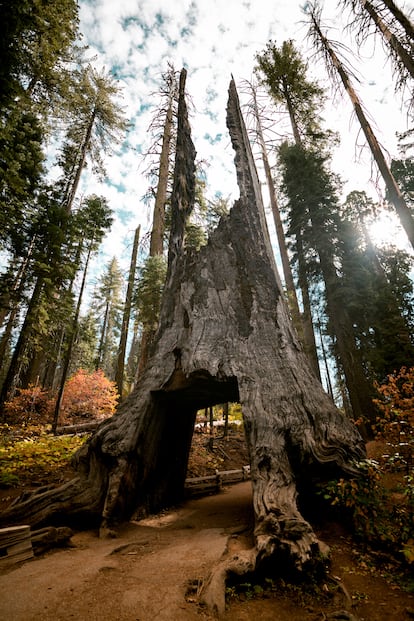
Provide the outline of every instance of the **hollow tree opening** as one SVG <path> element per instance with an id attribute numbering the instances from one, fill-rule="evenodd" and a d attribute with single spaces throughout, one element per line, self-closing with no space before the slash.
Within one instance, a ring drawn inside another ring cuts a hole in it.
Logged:
<path id="1" fill-rule="evenodd" d="M 146 450 L 146 461 L 152 462 L 151 471 L 145 481 L 145 485 L 140 485 L 138 503 L 142 508 L 141 514 L 160 509 L 183 500 L 185 478 L 197 411 L 204 408 L 228 401 L 239 401 L 237 378 L 214 377 L 206 370 L 200 369 L 186 376 L 179 364 L 179 356 L 176 351 L 176 368 L 164 387 L 151 393 L 155 417 L 151 433 L 147 433 Z M 148 450 L 153 447 L 153 459 L 148 461 Z M 135 516 L 140 517 L 139 509 Z"/>

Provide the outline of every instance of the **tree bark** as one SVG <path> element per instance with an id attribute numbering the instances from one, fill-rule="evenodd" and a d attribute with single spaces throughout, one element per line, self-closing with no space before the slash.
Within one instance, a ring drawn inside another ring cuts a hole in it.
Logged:
<path id="1" fill-rule="evenodd" d="M 116 371 L 115 376 L 115 380 L 120 399 L 121 401 L 123 398 L 124 373 L 125 363 L 125 359 L 128 336 L 131 311 L 137 259 L 140 231 L 140 227 L 139 225 L 135 231 L 129 272 L 127 289 L 123 314 L 120 339 L 118 350 Z"/>
<path id="2" fill-rule="evenodd" d="M 79 318 L 81 305 L 86 282 L 86 277 L 93 246 L 93 239 L 90 243 L 86 256 L 82 279 L 75 311 L 69 333 L 67 346 L 64 358 L 62 362 L 62 374 L 60 379 L 60 383 L 55 405 L 52 426 L 52 432 L 56 435 L 60 412 L 63 400 L 64 391 L 72 356 L 73 347 L 75 340 L 79 322 Z"/>
<path id="3" fill-rule="evenodd" d="M 11 399 L 14 395 L 15 390 L 19 382 L 19 378 L 21 371 L 21 360 L 29 342 L 33 327 L 36 312 L 37 312 L 43 288 L 44 280 L 41 276 L 38 276 L 26 313 L 22 328 L 21 328 L 18 340 L 15 347 L 5 379 L 3 383 L 0 395 L 0 408 L 4 404 L 7 399 Z"/>
<path id="4" fill-rule="evenodd" d="M 255 545 L 245 566 L 252 568 L 265 561 L 282 563 L 281 567 L 303 569 L 318 556 L 319 544 L 310 524 L 303 518 L 298 507 L 298 494 L 302 484 L 309 486 L 313 473 L 328 478 L 341 472 L 354 473 L 352 461 L 364 457 L 363 443 L 355 426 L 338 411 L 315 377 L 291 325 L 267 230 L 258 177 L 242 117 L 234 81 L 230 85 L 227 121 L 234 148 L 240 198 L 211 235 L 207 245 L 197 251 L 185 248 L 184 223 L 194 203 L 194 149 L 191 140 L 184 98 L 185 69 L 180 81 L 177 145 L 168 271 L 157 336 L 149 362 L 134 391 L 121 405 L 115 415 L 103 423 L 76 455 L 79 477 L 55 490 L 48 490 L 20 501 L 3 514 L 2 522 L 18 519 L 30 523 L 81 521 L 100 523 L 103 532 L 121 520 L 145 515 L 182 499 L 189 451 L 197 410 L 228 401 L 241 403 L 250 458 L 255 518 Z"/>
<path id="5" fill-rule="evenodd" d="M 287 245 L 278 203 L 267 152 L 257 101 L 257 95 L 255 87 L 252 84 L 251 89 L 253 101 L 253 110 L 256 126 L 256 132 L 260 148 L 268 189 L 272 213 L 274 221 L 280 254 L 288 301 L 288 305 L 291 311 L 293 323 L 297 330 L 300 340 L 303 340 L 300 312 L 291 268 L 288 254 Z M 319 372 L 319 366 L 317 372 Z"/>

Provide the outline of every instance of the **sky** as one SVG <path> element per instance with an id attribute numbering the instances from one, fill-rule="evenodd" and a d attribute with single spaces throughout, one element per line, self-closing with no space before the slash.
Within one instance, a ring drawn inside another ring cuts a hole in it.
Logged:
<path id="1" fill-rule="evenodd" d="M 124 144 L 106 160 L 107 179 L 102 183 L 86 172 L 81 179 L 81 191 L 85 196 L 94 193 L 105 196 L 115 213 L 114 223 L 102 246 L 101 253 L 95 264 L 101 266 L 116 255 L 123 270 L 128 270 L 134 230 L 140 223 L 142 235 L 150 230 L 152 219 L 151 205 L 145 205 L 143 198 L 149 186 L 145 173 L 146 164 L 142 155 L 152 142 L 148 129 L 159 100 L 156 95 L 161 83 L 161 76 L 171 62 L 177 71 L 184 67 L 188 71 L 186 89 L 192 101 L 190 122 L 198 160 L 204 160 L 207 177 L 207 195 L 209 199 L 219 194 L 234 201 L 238 196 L 232 150 L 225 122 L 228 85 L 233 74 L 243 105 L 242 82 L 252 79 L 256 54 L 261 53 L 270 39 L 280 46 L 285 40 L 293 39 L 309 62 L 310 77 L 314 78 L 331 93 L 323 65 L 315 60 L 306 38 L 307 28 L 301 6 L 304 2 L 287 0 L 80 0 L 80 30 L 94 66 L 111 71 L 117 79 L 122 92 L 121 101 L 131 126 Z M 389 68 L 380 42 L 372 39 L 362 48 L 363 62 L 359 63 L 361 81 L 357 89 L 370 115 L 376 134 L 389 156 L 398 156 L 396 133 L 407 129 L 407 120 L 401 96 L 395 95 Z M 364 190 L 377 201 L 382 190 L 375 182 L 368 152 L 360 147 L 364 142 L 346 95 L 331 98 L 324 114 L 327 128 L 341 131 L 341 144 L 333 157 L 332 168 L 344 181 L 344 196 L 353 189 Z M 329 38 L 349 43 L 349 38 L 344 29 L 346 21 L 337 8 L 337 0 L 325 0 L 322 16 Z M 399 2 L 407 13 L 413 9 L 413 1 Z M 391 224 L 381 224 L 377 229 L 378 234 L 390 229 Z M 263 187 L 263 195 L 267 206 L 267 190 Z"/>

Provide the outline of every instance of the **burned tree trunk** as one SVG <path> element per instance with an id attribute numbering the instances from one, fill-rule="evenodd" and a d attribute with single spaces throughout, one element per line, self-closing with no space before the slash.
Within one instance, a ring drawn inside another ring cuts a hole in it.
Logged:
<path id="1" fill-rule="evenodd" d="M 173 219 L 169 252 L 169 266 L 157 337 L 149 362 L 134 392 L 120 407 L 116 415 L 103 423 L 77 455 L 79 477 L 62 487 L 41 492 L 18 503 L 3 515 L 3 520 L 23 520 L 27 523 L 64 522 L 86 516 L 100 522 L 104 530 L 120 520 L 158 510 L 182 498 L 188 457 L 196 410 L 227 401 L 241 401 L 251 465 L 255 519 L 255 547 L 245 565 L 251 568 L 265 560 L 283 559 L 300 570 L 318 553 L 318 542 L 309 523 L 302 517 L 297 504 L 298 486 L 314 472 L 329 478 L 334 473 L 352 470 L 352 460 L 363 457 L 362 441 L 353 424 L 337 410 L 312 372 L 291 326 L 267 231 L 259 184 L 233 80 L 229 88 L 228 125 L 235 152 L 240 198 L 211 235 L 207 245 L 197 251 L 185 249 L 184 223 L 194 203 L 194 148 L 191 141 L 184 98 L 184 70 L 180 82 L 179 119 L 174 188 L 172 199 Z"/>

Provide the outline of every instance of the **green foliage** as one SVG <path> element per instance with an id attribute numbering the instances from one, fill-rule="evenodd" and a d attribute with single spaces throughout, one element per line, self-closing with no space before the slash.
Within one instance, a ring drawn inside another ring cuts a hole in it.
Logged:
<path id="1" fill-rule="evenodd" d="M 55 116 L 62 116 L 69 85 L 74 83 L 72 78 L 73 60 L 76 55 L 75 42 L 78 36 L 78 6 L 75 0 L 51 0 L 47 3 L 22 0 L 16 3 L 0 3 L 0 22 L 2 26 L 2 35 L 0 39 L 0 130 L 0 227 L 3 238 L 1 242 L 19 252 L 28 224 L 36 217 L 35 196 L 40 187 L 44 161 L 43 147 L 49 131 L 48 125 L 52 108 Z"/>
<path id="2" fill-rule="evenodd" d="M 238 421 L 243 421 L 243 417 L 242 410 L 240 403 L 230 403 L 229 406 L 229 421 L 233 420 Z"/>
<path id="3" fill-rule="evenodd" d="M 366 460 L 356 464 L 361 476 L 349 480 L 343 479 L 332 482 L 323 489 L 324 496 L 334 505 L 344 509 L 350 517 L 356 534 L 365 542 L 383 547 L 394 553 L 402 555 L 408 563 L 414 563 L 414 462 L 413 458 L 414 438 L 414 368 L 408 369 L 402 368 L 398 374 L 391 375 L 384 384 L 376 386 L 379 396 L 375 401 L 381 413 L 375 426 L 376 442 L 385 442 L 386 452 L 378 461 Z M 399 484 L 397 488 L 389 483 L 389 472 L 398 474 Z"/>
<path id="4" fill-rule="evenodd" d="M 32 203 L 35 192 L 39 188 L 44 167 L 44 155 L 42 146 L 43 136 L 43 131 L 39 120 L 33 113 L 16 109 L 8 116 L 7 123 L 0 131 L 0 228 L 2 232 L 0 243 L 4 248 L 20 252 L 27 233 L 26 226 L 22 226 L 22 220 L 31 220 L 34 216 Z"/>
<path id="5" fill-rule="evenodd" d="M 196 250 L 198 250 L 207 243 L 207 235 L 203 227 L 193 222 L 190 221 L 186 223 L 185 240 L 185 244 L 187 248 L 193 248 Z"/>
<path id="6" fill-rule="evenodd" d="M 0 15 L 2 26 L 2 34 L 0 48 L 2 61 L 0 71 L 0 107 L 11 106 L 16 99 L 28 94 L 40 105 L 56 97 L 56 94 L 67 86 L 68 74 L 64 69 L 64 63 L 69 63 L 74 54 L 74 44 L 78 36 L 78 6 L 75 0 L 51 0 L 46 3 L 21 0 L 16 3 L 1 3 L 0 8 Z"/>
<path id="7" fill-rule="evenodd" d="M 165 282 L 167 267 L 165 258 L 161 255 L 155 255 L 147 259 L 141 270 L 136 291 L 136 301 L 139 319 L 145 329 L 154 330 L 157 328 L 161 304 L 161 300 Z"/>
<path id="8" fill-rule="evenodd" d="M 91 372 L 95 369 L 95 360 L 98 341 L 97 326 L 97 320 L 93 310 L 90 308 L 86 315 L 80 318 L 78 325 L 77 334 L 73 348 L 69 373 L 72 374 L 77 370 L 81 368 Z"/>
<path id="9" fill-rule="evenodd" d="M 408 563 L 414 562 L 414 525 L 413 520 L 414 512 L 412 479 L 406 479 L 403 491 L 404 498 L 403 502 L 396 502 L 396 496 L 385 485 L 385 473 L 374 460 L 367 460 L 356 464 L 362 476 L 350 480 L 342 479 L 330 483 L 324 489 L 324 496 L 333 506 L 337 506 L 350 517 L 355 534 L 364 542 L 379 547 L 384 548 L 396 555 L 403 555 Z"/>
<path id="10" fill-rule="evenodd" d="M 113 378 L 115 374 L 116 356 L 118 347 L 120 330 L 122 322 L 122 317 L 123 301 L 121 296 L 124 279 L 116 257 L 114 257 L 107 266 L 99 281 L 99 287 L 94 300 L 96 310 L 99 314 L 100 332 L 98 351 L 95 364 L 95 368 L 101 368 L 109 378 Z"/>
<path id="11" fill-rule="evenodd" d="M 282 104 L 288 111 L 296 144 L 301 143 L 306 146 L 315 147 L 317 142 L 319 151 L 333 137 L 332 133 L 322 131 L 319 113 L 324 101 L 324 92 L 315 81 L 310 80 L 307 76 L 307 63 L 296 48 L 292 39 L 284 42 L 279 49 L 273 41 L 269 41 L 264 51 L 256 56 L 257 65 L 256 70 L 260 83 L 265 85 L 270 95 L 276 104 Z"/>
<path id="12" fill-rule="evenodd" d="M 39 428 L 25 427 L 25 437 L 15 440 L 10 438 L 11 427 L 4 425 L 0 425 L 0 487 L 12 487 L 20 485 L 31 484 L 35 481 L 39 484 L 45 484 L 50 482 L 51 476 L 55 479 L 59 478 L 60 474 L 68 465 L 73 453 L 85 442 L 85 437 L 73 436 L 52 436 L 44 430 L 39 432 Z"/>
<path id="13" fill-rule="evenodd" d="M 340 227 L 341 241 L 338 256 L 341 267 L 342 289 L 346 296 L 347 309 L 353 325 L 353 329 L 367 372 L 372 379 L 382 379 L 396 368 L 400 368 L 406 361 L 414 358 L 413 327 L 413 284 L 409 274 L 411 263 L 409 256 L 395 247 L 375 248 L 369 236 L 368 225 L 379 209 L 363 192 L 351 192 L 342 207 L 342 219 Z"/>
<path id="14" fill-rule="evenodd" d="M 120 89 L 113 77 L 103 71 L 98 73 L 90 64 L 76 72 L 76 87 L 71 94 L 71 116 L 57 164 L 61 167 L 63 174 L 58 183 L 63 205 L 70 211 L 82 171 L 87 161 L 91 164 L 92 171 L 102 178 L 106 175 L 103 163 L 103 153 L 110 153 L 115 145 L 120 143 L 125 134 L 127 127 L 124 111 L 117 100 L 120 94 Z"/>

